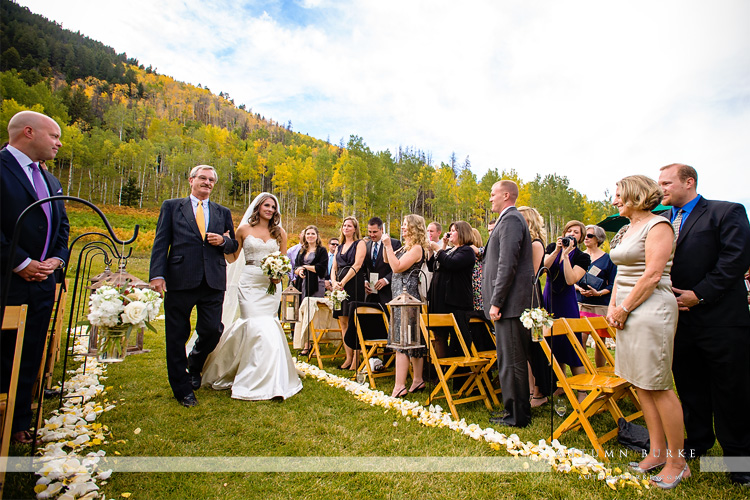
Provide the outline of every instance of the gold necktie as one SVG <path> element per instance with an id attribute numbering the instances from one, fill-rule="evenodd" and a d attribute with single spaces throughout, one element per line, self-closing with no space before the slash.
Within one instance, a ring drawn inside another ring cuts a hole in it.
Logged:
<path id="1" fill-rule="evenodd" d="M 203 240 L 206 236 L 205 219 L 204 211 L 202 202 L 199 202 L 196 212 L 196 221 Z"/>

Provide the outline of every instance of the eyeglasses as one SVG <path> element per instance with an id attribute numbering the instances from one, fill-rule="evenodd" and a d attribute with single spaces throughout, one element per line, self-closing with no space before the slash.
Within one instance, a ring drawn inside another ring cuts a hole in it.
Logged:
<path id="1" fill-rule="evenodd" d="M 205 175 L 200 175 L 195 177 L 200 180 L 200 181 L 214 183 L 216 182 L 216 180 L 212 178 L 204 176 Z"/>
<path id="2" fill-rule="evenodd" d="M 593 238 L 597 237 L 593 234 L 586 234 L 586 236 L 584 237 L 589 238 Z"/>
<path id="3" fill-rule="evenodd" d="M 329 243 L 330 246 L 339 246 L 339 243 Z"/>

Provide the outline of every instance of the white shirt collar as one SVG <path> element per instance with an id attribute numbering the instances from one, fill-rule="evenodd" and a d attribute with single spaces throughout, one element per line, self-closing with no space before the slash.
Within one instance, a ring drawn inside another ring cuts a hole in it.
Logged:
<path id="1" fill-rule="evenodd" d="M 24 153 L 18 149 L 11 145 L 7 145 L 6 148 L 15 158 L 22 167 L 28 168 L 30 163 L 35 163 Z"/>
<path id="2" fill-rule="evenodd" d="M 201 203 L 204 205 L 204 209 L 208 207 L 208 205 L 209 199 L 204 200 L 200 200 L 196 197 L 194 195 L 190 194 L 190 196 L 189 196 L 194 207 L 197 207 L 198 204 Z"/>

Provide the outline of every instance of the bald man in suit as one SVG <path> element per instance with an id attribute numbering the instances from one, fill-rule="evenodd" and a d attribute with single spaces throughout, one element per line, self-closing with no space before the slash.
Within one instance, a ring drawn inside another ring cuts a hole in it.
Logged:
<path id="1" fill-rule="evenodd" d="M 21 238 L 14 255 L 10 256 L 10 247 L 19 216 L 28 206 L 42 198 L 62 194 L 61 183 L 38 163 L 53 159 L 61 146 L 61 130 L 57 123 L 48 116 L 32 111 L 22 111 L 13 116 L 8 124 L 9 145 L 0 152 L 0 217 L 2 221 L 2 236 L 1 255 L 3 279 L 9 266 L 12 270 L 8 296 L 2 299 L 8 305 L 28 304 L 28 308 L 15 414 L 13 418 L 12 440 L 29 445 L 33 439 L 29 432 L 32 416 L 31 404 L 33 397 L 32 392 L 45 347 L 45 340 L 53 307 L 56 282 L 54 271 L 63 266 L 68 258 L 68 243 L 69 225 L 64 203 L 60 201 L 43 204 L 30 211 L 22 222 Z M 15 335 L 4 335 L 0 341 L 0 389 L 7 393 L 14 351 Z M 2 283 L 3 294 L 7 284 Z"/>

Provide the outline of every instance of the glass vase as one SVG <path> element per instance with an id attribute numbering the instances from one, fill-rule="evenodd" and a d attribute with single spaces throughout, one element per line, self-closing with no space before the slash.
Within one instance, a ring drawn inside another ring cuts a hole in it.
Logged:
<path id="1" fill-rule="evenodd" d="M 127 333 L 130 326 L 123 325 L 114 327 L 100 327 L 98 334 L 97 344 L 97 358 L 99 362 L 110 363 L 123 361 L 127 353 L 128 337 Z"/>
<path id="2" fill-rule="evenodd" d="M 532 341 L 537 342 L 541 342 L 542 339 L 544 335 L 543 327 L 533 327 L 531 330 L 531 337 Z"/>

